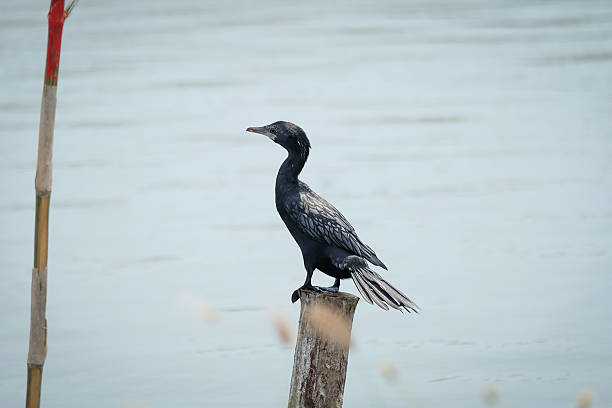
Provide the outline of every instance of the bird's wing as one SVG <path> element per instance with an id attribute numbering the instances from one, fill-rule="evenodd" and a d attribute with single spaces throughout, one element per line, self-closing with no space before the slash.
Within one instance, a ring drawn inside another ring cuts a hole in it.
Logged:
<path id="1" fill-rule="evenodd" d="M 302 231 L 312 238 L 322 243 L 335 246 L 355 255 L 362 257 L 377 266 L 386 267 L 371 248 L 360 240 L 354 229 L 345 217 L 331 204 L 311 190 L 303 183 L 297 197 L 286 202 L 285 208 L 288 215 Z"/>

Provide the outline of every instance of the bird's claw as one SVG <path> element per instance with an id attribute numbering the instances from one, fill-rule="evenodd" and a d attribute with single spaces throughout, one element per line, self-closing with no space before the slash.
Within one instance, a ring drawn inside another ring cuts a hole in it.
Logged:
<path id="1" fill-rule="evenodd" d="M 337 293 L 339 292 L 339 288 L 335 286 L 327 287 L 323 287 L 310 285 L 308 286 L 303 286 L 295 290 L 292 294 L 291 299 L 292 303 L 294 303 L 299 299 L 300 299 L 299 291 L 302 290 L 310 290 L 315 291 L 321 293 Z"/>
<path id="2" fill-rule="evenodd" d="M 339 291 L 339 287 L 333 286 L 329 286 L 331 287 L 318 287 L 321 291 L 329 293 L 338 293 Z"/>

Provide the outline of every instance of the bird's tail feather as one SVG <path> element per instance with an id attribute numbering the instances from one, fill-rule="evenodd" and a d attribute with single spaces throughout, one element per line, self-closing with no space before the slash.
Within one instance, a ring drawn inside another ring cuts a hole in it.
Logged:
<path id="1" fill-rule="evenodd" d="M 351 276 L 355 285 L 365 300 L 370 304 L 374 303 L 385 310 L 389 310 L 389 307 L 399 310 L 405 309 L 409 313 L 414 311 L 418 313 L 418 306 L 399 290 L 395 288 L 375 272 L 366 267 L 356 267 L 351 270 Z"/>

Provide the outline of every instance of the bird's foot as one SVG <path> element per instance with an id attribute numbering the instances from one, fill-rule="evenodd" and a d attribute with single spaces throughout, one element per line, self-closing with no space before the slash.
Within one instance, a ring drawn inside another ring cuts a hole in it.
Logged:
<path id="1" fill-rule="evenodd" d="M 339 287 L 337 286 L 323 287 L 311 285 L 304 285 L 293 292 L 291 299 L 292 303 L 294 303 L 300 298 L 299 291 L 301 289 L 307 290 L 311 290 L 322 293 L 338 293 L 339 291 Z"/>
<path id="2" fill-rule="evenodd" d="M 329 287 L 315 287 L 319 290 L 323 292 L 332 293 L 338 293 L 339 291 L 339 287 L 337 286 L 331 286 Z"/>

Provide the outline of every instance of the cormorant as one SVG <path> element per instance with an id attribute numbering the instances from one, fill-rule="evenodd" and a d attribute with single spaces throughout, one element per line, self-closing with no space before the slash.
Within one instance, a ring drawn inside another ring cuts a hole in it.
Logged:
<path id="1" fill-rule="evenodd" d="M 310 189 L 308 185 L 299 180 L 298 176 L 303 168 L 309 155 L 310 143 L 304 131 L 298 126 L 289 122 L 279 121 L 263 127 L 248 127 L 246 131 L 264 135 L 287 150 L 288 156 L 281 166 L 276 179 L 275 194 L 276 207 L 287 228 L 301 249 L 307 274 L 305 282 L 301 288 L 329 292 L 338 292 L 341 279 L 351 278 L 364 299 L 371 304 L 375 303 L 387 311 L 389 306 L 397 310 L 416 311 L 419 307 L 400 291 L 395 288 L 378 274 L 370 269 L 368 263 L 388 269 L 370 247 L 362 242 L 349 222 L 336 208 Z M 334 285 L 328 288 L 316 287 L 310 283 L 315 268 L 336 279 Z M 292 302 L 298 301 L 299 295 L 297 289 L 292 296 Z"/>

